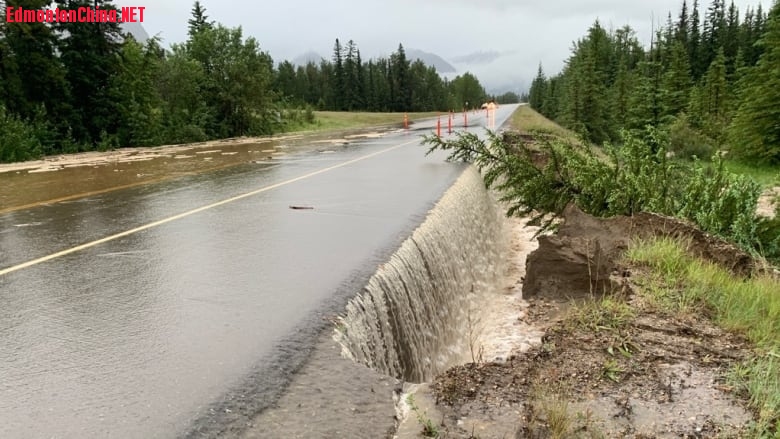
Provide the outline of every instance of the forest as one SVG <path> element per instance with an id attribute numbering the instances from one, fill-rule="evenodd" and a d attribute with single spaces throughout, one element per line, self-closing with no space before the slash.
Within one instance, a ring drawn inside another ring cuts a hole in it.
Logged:
<path id="1" fill-rule="evenodd" d="M 306 127 L 315 121 L 313 110 L 414 112 L 461 110 L 465 102 L 479 103 L 488 98 L 484 88 L 473 74 L 467 72 L 448 81 L 421 61 L 407 59 L 402 43 L 388 58 L 363 60 L 356 42 L 335 40 L 332 58 L 297 66 L 286 60 L 277 64 L 254 37 L 244 35 L 241 28 L 229 28 L 210 20 L 202 3 L 195 1 L 188 24 L 188 39 L 165 50 L 155 37 L 141 44 L 122 32 L 118 23 L 6 23 L 5 6 L 36 10 L 49 8 L 50 0 L 0 0 L 0 162 L 21 161 L 52 154 L 127 147 L 175 144 L 241 136 L 267 135 Z M 93 7 L 93 0 L 56 0 L 56 7 Z M 99 1 L 100 9 L 116 9 L 110 1 Z M 509 92 L 502 100 L 517 100 L 517 96 Z"/>
<path id="2" fill-rule="evenodd" d="M 713 0 L 706 8 L 694 0 L 692 6 L 685 0 L 677 14 L 668 13 L 665 25 L 656 30 L 649 48 L 645 49 L 639 42 L 635 31 L 627 26 L 609 32 L 597 21 L 573 47 L 571 55 L 560 73 L 547 77 L 541 65 L 529 91 L 529 102 L 533 108 L 576 132 L 589 141 L 599 145 L 605 142 L 619 142 L 622 130 L 639 133 L 652 126 L 668 137 L 671 151 L 679 157 L 707 160 L 714 154 L 720 152 L 745 161 L 770 165 L 780 164 L 780 19 L 780 7 L 776 2 L 767 14 L 760 4 L 741 13 L 733 2 L 727 7 L 724 0 Z"/>

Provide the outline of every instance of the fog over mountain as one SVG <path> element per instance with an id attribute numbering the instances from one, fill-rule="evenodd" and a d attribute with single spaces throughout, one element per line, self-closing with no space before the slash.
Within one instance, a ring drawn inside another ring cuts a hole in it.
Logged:
<path id="1" fill-rule="evenodd" d="M 683 0 L 615 0 L 526 2 L 515 0 L 336 0 L 329 2 L 310 0 L 289 0 L 273 3 L 236 0 L 202 0 L 209 18 L 230 27 L 241 26 L 245 35 L 254 36 L 275 61 L 292 60 L 309 50 L 330 57 L 335 38 L 345 42 L 351 39 L 356 42 L 364 59 L 389 55 L 399 44 L 439 56 L 459 72 L 473 71 L 489 90 L 511 84 L 530 83 L 541 61 L 547 73 L 556 73 L 562 68 L 574 41 L 581 38 L 597 18 L 608 29 L 631 25 L 642 43 L 649 44 L 653 29 L 665 23 L 668 11 L 675 20 Z M 159 35 L 165 44 L 187 40 L 187 23 L 194 0 L 157 0 L 146 3 L 144 27 L 150 35 Z M 749 0 L 734 0 L 743 17 L 747 5 L 754 7 L 760 2 Z M 138 6 L 137 0 L 117 0 L 118 6 Z M 700 15 L 704 15 L 708 1 L 701 1 Z M 764 0 L 764 10 L 769 8 L 771 1 Z"/>

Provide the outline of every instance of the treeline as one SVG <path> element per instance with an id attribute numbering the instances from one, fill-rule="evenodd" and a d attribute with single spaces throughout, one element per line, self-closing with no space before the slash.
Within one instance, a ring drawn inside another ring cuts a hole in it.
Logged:
<path id="1" fill-rule="evenodd" d="M 727 7 L 724 0 L 714 0 L 701 14 L 698 0 L 690 7 L 685 0 L 675 19 L 669 13 L 665 26 L 656 31 L 652 43 L 647 51 L 638 41 L 635 32 L 627 26 L 608 33 L 597 21 L 575 45 L 563 71 L 551 77 L 546 76 L 541 65 L 531 87 L 528 99 L 533 108 L 579 133 L 586 139 L 597 144 L 620 141 L 622 129 L 640 133 L 650 125 L 668 135 L 673 152 L 682 156 L 696 156 L 706 160 L 716 151 L 727 150 L 734 156 L 767 163 L 780 163 L 780 11 L 780 5 L 775 3 L 768 15 L 760 7 L 747 9 L 742 16 L 733 2 Z"/>
<path id="2" fill-rule="evenodd" d="M 337 39 L 332 59 L 297 67 L 286 61 L 276 66 L 269 53 L 262 51 L 257 39 L 243 36 L 241 28 L 229 28 L 209 20 L 204 7 L 196 0 L 189 20 L 188 40 L 164 50 L 155 38 L 141 44 L 128 35 L 122 35 L 118 23 L 8 23 L 5 8 L 0 8 L 0 161 L 20 161 L 49 154 L 131 146 L 148 146 L 282 132 L 314 122 L 313 110 L 417 111 L 461 109 L 467 101 L 477 106 L 487 98 L 485 90 L 474 75 L 467 73 L 448 81 L 441 78 L 433 67 L 407 59 L 402 44 L 388 59 L 362 60 L 356 44 L 351 41 L 344 47 Z M 6 6 L 35 10 L 49 8 L 49 0 L 6 0 Z M 94 7 L 92 0 L 56 0 L 56 8 Z M 110 1 L 99 1 L 100 9 L 116 9 Z"/>
<path id="3" fill-rule="evenodd" d="M 286 102 L 295 105 L 309 105 L 319 109 L 338 111 L 413 111 L 462 110 L 466 105 L 479 106 L 487 97 L 485 89 L 471 72 L 458 76 L 451 81 L 441 78 L 433 66 L 428 66 L 420 60 L 409 61 L 402 45 L 388 58 L 380 58 L 363 61 L 359 49 L 354 41 L 350 40 L 344 45 L 337 39 L 335 43 L 331 60 L 323 59 L 318 63 L 311 61 L 304 66 L 296 66 L 286 60 L 279 65 L 275 87 Z"/>

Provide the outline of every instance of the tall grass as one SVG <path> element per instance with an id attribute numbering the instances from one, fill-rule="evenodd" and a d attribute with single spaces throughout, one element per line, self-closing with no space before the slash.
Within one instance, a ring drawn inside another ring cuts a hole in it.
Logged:
<path id="1" fill-rule="evenodd" d="M 572 141 L 577 141 L 578 137 L 575 133 L 567 129 L 548 119 L 534 110 L 528 105 L 520 105 L 513 114 L 510 120 L 510 124 L 511 128 L 525 134 L 537 132 L 550 133 L 561 138 Z"/>
<path id="2" fill-rule="evenodd" d="M 731 370 L 730 379 L 739 389 L 747 393 L 759 419 L 754 432 L 757 437 L 779 437 L 780 411 L 780 280 L 764 274 L 748 279 L 735 276 L 726 270 L 711 263 L 692 257 L 681 243 L 667 238 L 661 238 L 656 240 L 634 243 L 626 254 L 627 260 L 650 268 L 654 278 L 650 287 L 655 292 L 661 291 L 659 303 L 675 308 L 663 300 L 677 294 L 685 297 L 687 306 L 700 306 L 708 311 L 716 323 L 725 328 L 745 335 L 755 346 L 755 356 Z"/>
<path id="3" fill-rule="evenodd" d="M 404 115 L 403 113 L 389 113 L 355 112 L 314 111 L 315 122 L 301 128 L 305 130 L 324 131 L 392 125 L 402 126 Z M 428 112 L 420 113 L 407 113 L 409 123 L 422 119 L 435 117 L 440 114 L 444 114 L 444 120 L 446 123 L 446 113 Z"/>

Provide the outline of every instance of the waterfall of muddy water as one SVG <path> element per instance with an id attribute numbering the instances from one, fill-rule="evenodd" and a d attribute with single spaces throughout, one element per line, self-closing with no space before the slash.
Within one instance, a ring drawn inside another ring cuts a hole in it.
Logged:
<path id="1" fill-rule="evenodd" d="M 452 365 L 469 359 L 468 334 L 476 312 L 473 304 L 487 289 L 492 288 L 498 276 L 503 273 L 502 248 L 507 241 L 502 212 L 484 186 L 481 176 L 475 168 L 469 167 L 429 213 L 426 219 L 376 273 L 370 279 L 364 290 L 349 302 L 335 332 L 335 338 L 343 347 L 343 355 L 383 373 L 412 382 L 421 382 Z"/>

